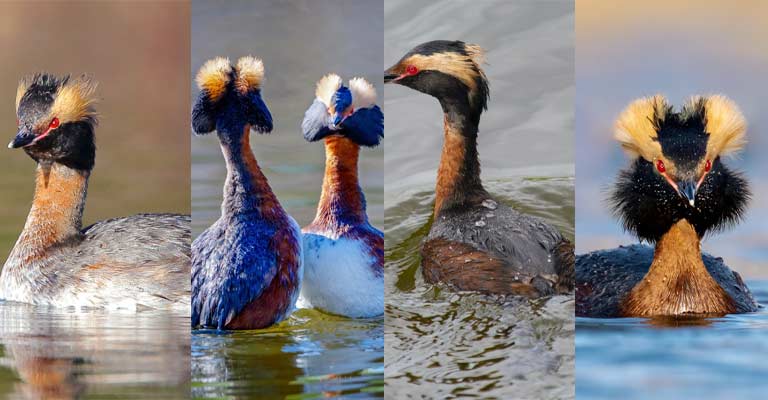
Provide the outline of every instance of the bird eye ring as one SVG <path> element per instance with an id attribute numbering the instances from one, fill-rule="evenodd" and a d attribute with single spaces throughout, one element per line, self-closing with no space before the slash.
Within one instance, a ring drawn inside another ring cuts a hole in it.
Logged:
<path id="1" fill-rule="evenodd" d="M 51 121 L 49 125 L 49 129 L 55 129 L 59 127 L 60 123 L 59 119 L 56 117 L 54 117 Z"/>
<path id="2" fill-rule="evenodd" d="M 665 173 L 666 172 L 666 168 L 664 162 L 661 160 L 657 160 L 656 162 L 656 166 L 657 170 L 661 173 Z"/>
<path id="3" fill-rule="evenodd" d="M 418 73 L 418 69 L 416 66 L 412 65 L 408 65 L 406 68 L 406 74 L 410 76 L 414 75 Z"/>
<path id="4" fill-rule="evenodd" d="M 711 160 L 708 159 L 705 164 L 705 172 L 709 172 L 711 170 L 712 166 Z"/>

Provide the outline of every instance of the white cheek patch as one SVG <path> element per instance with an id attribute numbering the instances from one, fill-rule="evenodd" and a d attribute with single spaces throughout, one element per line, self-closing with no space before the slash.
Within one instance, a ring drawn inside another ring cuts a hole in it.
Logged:
<path id="1" fill-rule="evenodd" d="M 377 94 L 374 86 L 363 78 L 357 77 L 349 80 L 349 88 L 352 94 L 352 100 L 353 98 L 352 106 L 353 110 L 372 107 L 376 102 Z"/>

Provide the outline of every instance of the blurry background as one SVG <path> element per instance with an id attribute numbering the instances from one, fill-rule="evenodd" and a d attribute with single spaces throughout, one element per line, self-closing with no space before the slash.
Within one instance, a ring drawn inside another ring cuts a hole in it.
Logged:
<path id="1" fill-rule="evenodd" d="M 86 225 L 105 218 L 124 216 L 142 212 L 168 212 L 189 213 L 189 79 L 189 5 L 183 2 L 0 2 L 0 51 L 3 60 L 0 75 L 0 229 L 0 266 L 7 256 L 23 226 L 32 201 L 35 164 L 23 151 L 4 148 L 16 133 L 14 97 L 20 77 L 42 71 L 58 74 L 92 74 L 98 82 L 100 124 L 96 129 L 97 153 L 95 170 L 91 176 L 84 220 Z M 189 373 L 189 316 L 150 311 L 134 315 L 116 315 L 95 311 L 54 310 L 0 303 L 0 398 L 102 398 L 106 393 L 119 398 L 188 398 Z"/>
<path id="2" fill-rule="evenodd" d="M 764 112 L 768 65 L 768 24 L 768 3 L 756 0 L 734 2 L 712 1 L 661 1 L 625 2 L 578 0 L 576 14 L 576 212 L 577 253 L 637 242 L 636 238 L 623 233 L 605 200 L 619 170 L 628 166 L 628 160 L 612 137 L 615 118 L 628 103 L 639 97 L 662 93 L 675 105 L 680 105 L 689 95 L 719 93 L 727 95 L 739 105 L 749 124 L 746 150 L 738 158 L 725 160 L 729 166 L 743 170 L 750 181 L 754 196 L 744 222 L 723 233 L 713 234 L 703 241 L 703 250 L 723 258 L 730 267 L 742 274 L 758 302 L 765 304 L 768 300 L 768 185 L 766 179 L 768 140 L 768 115 Z M 635 318 L 607 319 L 578 318 L 576 333 L 576 385 L 578 398 L 599 399 L 764 398 L 768 387 L 765 378 L 768 374 L 763 355 L 768 351 L 768 313 L 764 308 L 755 313 L 706 318 L 646 319 Z"/>
<path id="3" fill-rule="evenodd" d="M 0 155 L 0 254 L 5 258 L 22 228 L 32 200 L 35 164 L 23 151 L 6 149 L 4 145 L 15 135 L 15 95 L 18 82 L 23 76 L 43 71 L 59 74 L 92 74 L 99 83 L 97 91 L 99 122 L 96 132 L 97 149 L 96 166 L 90 180 L 84 220 L 85 225 L 104 218 L 130 215 L 141 212 L 172 212 L 189 213 L 189 35 L 188 6 L 182 3 L 142 4 L 79 2 L 64 4 L 57 2 L 4 2 L 0 7 L 0 46 L 3 56 L 0 91 L 0 126 L 6 127 L 0 135 L 3 144 Z"/>
<path id="4" fill-rule="evenodd" d="M 269 135 L 253 134 L 251 142 L 256 158 L 284 208 L 304 227 L 314 219 L 324 172 L 324 148 L 322 142 L 310 143 L 304 140 L 300 127 L 306 110 L 315 98 L 315 84 L 325 74 L 334 72 L 341 76 L 346 84 L 352 77 L 361 76 L 374 84 L 381 100 L 382 92 L 382 18 L 380 1 L 335 0 L 321 4 L 311 0 L 285 1 L 268 0 L 255 4 L 250 1 L 198 1 L 193 4 L 191 68 L 194 77 L 205 61 L 216 56 L 228 57 L 233 64 L 242 56 L 253 55 L 263 60 L 265 68 L 262 95 L 273 117 L 274 129 Z M 216 134 L 210 134 L 192 139 L 192 186 L 193 238 L 219 218 L 223 186 L 226 170 Z M 373 225 L 380 226 L 383 219 L 383 145 L 373 149 L 361 148 L 359 165 L 360 181 L 368 203 L 368 215 Z M 193 98 L 200 92 L 194 81 L 190 81 Z"/>
<path id="5" fill-rule="evenodd" d="M 262 0 L 254 1 L 194 1 L 192 7 L 192 44 L 191 65 L 193 77 L 206 60 L 218 56 L 228 57 L 233 64 L 242 56 L 253 55 L 263 60 L 265 68 L 262 96 L 273 116 L 274 130 L 269 134 L 251 133 L 251 145 L 257 160 L 281 204 L 300 226 L 307 226 L 314 218 L 320 194 L 325 163 L 323 142 L 310 143 L 304 140 L 300 127 L 306 110 L 314 100 L 315 84 L 325 73 L 336 72 L 347 82 L 355 76 L 363 77 L 376 86 L 382 104 L 383 68 L 383 6 L 381 0 L 294 0 L 290 1 Z M 192 397 L 237 398 L 310 398 L 325 396 L 383 396 L 383 319 L 354 320 L 330 316 L 311 309 L 300 309 L 284 322 L 270 329 L 222 335 L 211 332 L 196 332 L 192 339 Z M 193 238 L 219 218 L 226 168 L 216 133 L 192 138 L 192 196 Z M 366 197 L 370 222 L 381 230 L 383 223 L 383 200 L 384 194 L 383 145 L 374 149 L 361 148 L 359 163 L 359 180 Z M 193 99 L 200 91 L 191 79 L 188 83 Z"/>
<path id="6" fill-rule="evenodd" d="M 768 165 L 768 115 L 764 111 L 768 80 L 764 77 L 768 67 L 768 25 L 764 22 L 768 12 L 768 3 L 761 1 L 742 1 L 736 5 L 718 1 L 675 2 L 657 1 L 633 2 L 617 6 L 614 2 L 585 0 L 578 3 L 576 45 L 577 51 L 576 74 L 576 149 L 577 179 L 576 204 L 577 254 L 638 241 L 623 232 L 606 203 L 607 191 L 613 184 L 618 171 L 628 165 L 628 160 L 612 137 L 615 118 L 633 99 L 658 93 L 665 94 L 673 105 L 679 106 L 689 95 L 719 93 L 727 95 L 739 105 L 749 124 L 746 151 L 736 158 L 724 160 L 728 165 L 746 171 L 754 195 L 744 222 L 720 234 L 714 234 L 704 240 L 703 250 L 723 258 L 746 278 L 768 278 L 768 233 L 765 222 L 768 218 L 768 181 L 764 178 Z"/>

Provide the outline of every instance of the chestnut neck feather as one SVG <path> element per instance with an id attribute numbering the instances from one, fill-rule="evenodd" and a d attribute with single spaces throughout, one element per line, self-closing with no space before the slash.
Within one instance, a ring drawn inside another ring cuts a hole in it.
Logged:
<path id="1" fill-rule="evenodd" d="M 262 172 L 253 154 L 249 141 L 250 126 L 246 125 L 241 139 L 238 143 L 226 144 L 222 143 L 222 152 L 225 158 L 227 170 L 222 207 L 222 216 L 229 217 L 245 214 L 255 214 L 262 218 L 270 219 L 280 213 L 282 209 L 270 187 L 266 177 Z"/>
<path id="2" fill-rule="evenodd" d="M 359 145 L 344 136 L 332 135 L 324 139 L 326 156 L 325 171 L 321 195 L 313 225 L 321 225 L 327 227 L 338 227 L 342 225 L 357 225 L 367 222 L 366 207 L 364 195 L 359 185 L 358 174 Z"/>
<path id="3" fill-rule="evenodd" d="M 480 177 L 480 166 L 477 149 L 477 136 L 479 117 L 479 113 L 473 112 L 465 102 L 452 102 L 440 100 L 444 111 L 444 141 L 437 179 L 435 207 L 434 213 L 437 217 L 441 212 L 456 207 L 464 207 L 478 204 L 487 198 L 488 194 L 483 187 Z"/>
<path id="4" fill-rule="evenodd" d="M 635 286 L 622 305 L 622 313 L 627 316 L 658 315 L 672 315 L 688 313 L 703 314 L 724 314 L 736 311 L 733 301 L 724 290 L 711 276 L 703 263 L 699 238 L 693 226 L 686 219 L 681 219 L 672 226 L 657 243 L 652 264 L 642 281 Z"/>
<path id="5" fill-rule="evenodd" d="M 40 162 L 37 168 L 34 199 L 23 230 L 8 260 L 20 258 L 21 263 L 26 263 L 36 258 L 44 255 L 45 250 L 54 245 L 70 240 L 76 240 L 80 238 L 82 226 L 82 219 L 90 171 L 73 169 L 58 163 Z"/>

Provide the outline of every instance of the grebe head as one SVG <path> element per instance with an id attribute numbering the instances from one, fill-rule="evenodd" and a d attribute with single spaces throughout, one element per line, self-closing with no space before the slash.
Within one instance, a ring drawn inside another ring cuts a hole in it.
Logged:
<path id="1" fill-rule="evenodd" d="M 216 130 L 221 140 L 225 142 L 236 143 L 242 138 L 246 126 L 259 133 L 268 133 L 273 129 L 272 117 L 261 96 L 261 85 L 264 74 L 264 66 L 260 59 L 249 56 L 239 59 L 236 65 L 231 65 L 229 60 L 221 57 L 209 60 L 201 68 L 196 78 L 200 91 L 192 112 L 192 130 L 199 135 L 206 134 Z"/>
<path id="2" fill-rule="evenodd" d="M 97 121 L 94 107 L 96 82 L 84 75 L 73 79 L 68 76 L 58 77 L 48 74 L 37 74 L 21 81 L 17 90 L 16 103 L 16 111 L 18 131 L 15 137 L 9 144 L 8 148 L 22 148 L 34 159 L 39 162 L 57 162 L 78 170 L 91 170 L 95 159 L 94 126 Z"/>
<path id="3" fill-rule="evenodd" d="M 396 83 L 419 91 L 437 98 L 442 101 L 457 101 L 461 103 L 468 103 L 469 107 L 478 114 L 487 108 L 487 103 L 489 96 L 489 91 L 487 79 L 481 67 L 484 60 L 484 50 L 479 46 L 458 41 L 435 40 L 418 45 L 401 58 L 398 62 L 385 71 L 385 83 Z"/>
<path id="4" fill-rule="evenodd" d="M 302 124 L 302 131 L 306 140 L 311 141 L 317 141 L 329 136 L 338 135 L 346 137 L 361 146 L 376 147 L 384 136 L 383 125 L 384 119 L 382 111 L 376 104 L 376 91 L 372 84 L 362 78 L 354 78 L 349 81 L 349 86 L 344 86 L 341 78 L 335 74 L 328 74 L 318 81 L 315 94 L 316 98 L 305 114 Z"/>
<path id="5" fill-rule="evenodd" d="M 742 216 L 750 195 L 747 182 L 741 174 L 730 169 L 723 163 L 723 156 L 735 154 L 744 147 L 746 122 L 735 103 L 723 96 L 692 97 L 679 111 L 675 111 L 663 96 L 658 95 L 633 101 L 620 115 L 616 124 L 615 137 L 633 161 L 630 167 L 620 173 L 612 198 L 615 210 L 627 230 L 650 242 L 656 242 L 677 221 L 684 218 L 693 225 L 700 238 L 709 230 L 718 230 L 736 223 Z"/>

